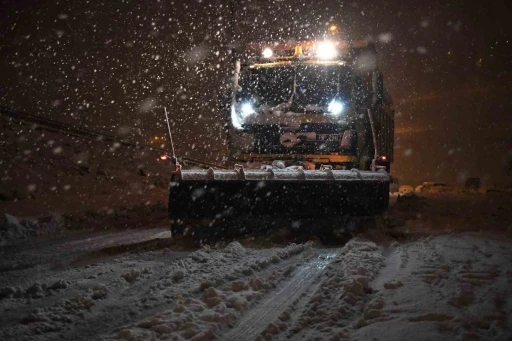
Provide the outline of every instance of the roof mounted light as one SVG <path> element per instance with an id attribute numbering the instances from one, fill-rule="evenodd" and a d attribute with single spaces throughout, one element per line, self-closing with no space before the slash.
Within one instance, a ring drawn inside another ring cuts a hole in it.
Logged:
<path id="1" fill-rule="evenodd" d="M 327 27 L 327 32 L 326 32 L 328 36 L 337 37 L 339 38 L 341 33 L 341 27 L 335 22 L 330 22 Z"/>
<path id="2" fill-rule="evenodd" d="M 318 59 L 324 60 L 328 60 L 336 58 L 337 54 L 337 50 L 335 44 L 331 42 L 327 41 L 325 41 L 317 44 L 316 49 L 316 54 Z"/>
<path id="3" fill-rule="evenodd" d="M 262 55 L 265 58 L 271 58 L 273 56 L 273 52 L 272 49 L 271 49 L 267 47 L 263 50 Z"/>

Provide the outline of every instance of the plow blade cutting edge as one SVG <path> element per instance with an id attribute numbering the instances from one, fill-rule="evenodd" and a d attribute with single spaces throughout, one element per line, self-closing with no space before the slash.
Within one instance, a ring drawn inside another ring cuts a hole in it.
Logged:
<path id="1" fill-rule="evenodd" d="M 263 218 L 269 221 L 283 221 L 298 225 L 303 220 L 315 220 L 328 217 L 341 217 L 345 215 L 372 215 L 386 209 L 389 203 L 389 191 L 390 177 L 385 171 L 331 170 L 273 169 L 261 170 L 240 168 L 233 170 L 179 170 L 173 174 L 170 185 L 168 207 L 173 233 L 178 235 L 197 226 L 209 226 L 213 228 L 238 221 L 249 222 Z"/>

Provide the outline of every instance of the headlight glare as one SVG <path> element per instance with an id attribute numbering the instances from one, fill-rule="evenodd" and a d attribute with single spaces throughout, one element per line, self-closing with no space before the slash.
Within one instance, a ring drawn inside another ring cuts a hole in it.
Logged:
<path id="1" fill-rule="evenodd" d="M 273 56 L 273 52 L 272 49 L 271 49 L 267 47 L 263 50 L 262 55 L 265 58 L 271 58 Z"/>
<path id="2" fill-rule="evenodd" d="M 335 44 L 331 42 L 327 41 L 325 42 L 320 42 L 316 47 L 316 54 L 318 59 L 324 60 L 328 60 L 336 58 L 337 54 L 337 52 Z"/>
<path id="3" fill-rule="evenodd" d="M 329 104 L 327 110 L 328 108 L 328 113 L 332 115 L 337 116 L 342 113 L 344 109 L 344 105 L 341 101 L 333 99 Z"/>
<path id="4" fill-rule="evenodd" d="M 241 105 L 240 110 L 241 117 L 244 119 L 251 115 L 255 113 L 255 111 L 252 105 L 252 104 L 246 102 Z"/>

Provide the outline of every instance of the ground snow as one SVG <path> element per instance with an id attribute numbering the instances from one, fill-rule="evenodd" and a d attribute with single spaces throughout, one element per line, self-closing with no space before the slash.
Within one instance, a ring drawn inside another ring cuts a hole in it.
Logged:
<path id="1" fill-rule="evenodd" d="M 417 242 L 401 245 L 394 254 L 400 255 L 399 271 L 394 271 L 395 262 L 383 270 L 394 272 L 393 279 L 383 284 L 383 288 L 375 293 L 373 300 L 377 300 L 381 306 L 378 318 L 363 315 L 364 327 L 349 333 L 351 340 L 396 339 L 437 340 L 508 340 L 512 338 L 511 324 L 512 300 L 512 254 L 508 243 L 473 237 L 462 234 L 450 234 L 435 237 L 431 236 L 424 238 Z M 379 276 L 387 276 L 385 271 Z M 386 337 L 381 336 L 386 330 Z"/>
<path id="2" fill-rule="evenodd" d="M 356 237 L 348 242 L 336 258 L 327 268 L 322 277 L 318 288 L 306 302 L 296 302 L 291 311 L 300 306 L 300 314 L 292 313 L 291 322 L 280 328 L 286 330 L 286 338 L 301 339 L 341 339 L 346 337 L 347 329 L 350 325 L 358 327 L 365 324 L 364 320 L 357 318 L 364 310 L 364 304 L 372 290 L 369 283 L 378 273 L 383 266 L 384 258 L 376 244 L 361 237 Z M 270 338 L 270 334 L 263 334 L 266 339 Z M 375 315 L 373 311 L 368 314 Z"/>
<path id="3" fill-rule="evenodd" d="M 295 300 L 290 302 L 278 316 L 262 327 L 257 339 L 271 339 L 386 340 L 390 339 L 441 340 L 505 340 L 511 337 L 512 254 L 507 241 L 500 241 L 459 233 L 422 237 L 418 240 L 400 244 L 386 237 L 375 238 L 376 232 L 351 239 L 305 291 Z M 9 326 L 2 324 L 0 337 L 7 340 L 48 340 L 73 337 L 77 331 L 84 332 L 84 321 L 97 321 L 97 330 L 104 330 L 102 340 L 210 340 L 224 337 L 248 312 L 256 309 L 262 301 L 277 298 L 299 269 L 319 256 L 318 250 L 310 244 L 291 245 L 286 247 L 255 250 L 234 242 L 222 248 L 203 247 L 183 258 L 160 263 L 155 262 L 172 253 L 168 250 L 119 257 L 104 265 L 87 266 L 75 272 L 84 278 L 70 280 L 71 276 L 49 281 L 39 281 L 23 286 L 7 286 L 0 289 L 0 307 L 4 314 L 15 309 L 27 311 Z M 131 321 L 116 328 L 108 321 L 109 317 L 120 322 L 127 319 Z M 93 329 L 89 335 L 98 338 Z M 84 335 L 81 339 L 92 339 Z"/>
<path id="4" fill-rule="evenodd" d="M 220 330 L 236 320 L 243 311 L 266 292 L 288 277 L 293 271 L 293 266 L 280 267 L 290 257 L 311 249 L 310 244 L 290 245 L 281 249 L 270 249 L 263 252 L 246 248 L 237 242 L 233 242 L 219 250 L 206 246 L 190 254 L 190 256 L 171 265 L 166 275 L 156 282 L 150 295 L 170 297 L 168 310 L 138 322 L 121 328 L 116 332 L 101 339 L 106 340 L 134 340 L 141 337 L 173 339 L 212 340 L 219 334 Z M 256 270 L 264 277 L 253 276 Z M 238 266 L 232 267 L 238 261 Z"/>
<path id="5" fill-rule="evenodd" d="M 252 339 L 333 340 L 512 340 L 512 254 L 507 227 L 511 223 L 508 197 L 501 193 L 481 197 L 473 194 L 454 199 L 447 194 L 410 193 L 402 196 L 377 226 L 351 239 L 347 244 L 336 249 L 319 247 L 310 243 L 257 249 L 233 242 L 225 246 L 204 246 L 193 252 L 181 252 L 165 247 L 150 251 L 123 251 L 113 256 L 103 251 L 124 250 L 127 245 L 150 242 L 155 238 L 166 237 L 163 229 L 152 231 L 133 230 L 116 233 L 89 234 L 62 240 L 21 239 L 8 244 L 0 265 L 0 339 L 11 340 L 97 339 L 110 340 L 194 340 L 229 339 L 245 320 L 261 311 L 265 318 L 255 324 L 257 332 Z M 405 228 L 398 241 L 390 237 L 390 223 Z M 317 266 L 315 276 L 301 279 L 304 269 Z M 494 226 L 499 235 L 480 230 Z M 60 258 L 77 258 L 78 263 L 64 262 Z M 23 266 L 5 266 L 14 260 Z M 284 296 L 287 291 L 296 290 L 297 295 Z M 265 310 L 274 303 L 281 306 Z"/>
<path id="6" fill-rule="evenodd" d="M 232 272 L 225 268 L 215 281 L 211 276 L 206 276 L 201 282 L 185 286 L 190 289 L 176 294 L 169 310 L 130 325 L 120 328 L 112 334 L 103 338 L 105 340 L 132 340 L 140 338 L 211 340 L 222 334 L 228 326 L 234 324 L 242 315 L 244 311 L 256 305 L 262 296 L 272 294 L 272 290 L 292 275 L 297 266 L 281 266 L 283 261 L 306 250 L 312 251 L 309 245 L 293 245 L 277 250 L 267 250 L 268 257 L 262 258 L 260 253 L 254 250 L 245 248 L 236 241 L 221 250 L 213 250 L 208 247 L 198 250 L 169 269 L 169 278 L 161 281 L 156 285 L 159 290 L 167 290 L 172 283 L 184 282 L 190 274 L 206 263 L 214 267 L 216 262 L 224 262 L 229 258 L 240 258 L 244 260 L 243 265 Z M 313 323 L 316 327 L 325 325 L 327 334 L 343 334 L 342 329 L 332 331 L 332 319 L 343 319 L 345 327 L 350 317 L 359 312 L 365 297 L 371 290 L 368 285 L 383 265 L 383 257 L 376 244 L 370 241 L 357 238 L 349 242 L 339 255 L 326 270 L 322 278 L 321 290 L 314 295 L 301 316 L 294 316 L 297 320 L 295 325 L 288 325 L 282 321 L 270 324 L 263 333 L 267 338 L 289 329 L 292 335 L 302 333 L 311 336 L 307 330 Z M 260 271 L 277 264 L 276 271 Z M 234 272 L 247 277 L 235 281 Z M 290 311 L 285 311 L 282 319 L 286 320 L 286 314 L 293 315 Z M 252 276 L 256 270 L 259 276 Z"/>

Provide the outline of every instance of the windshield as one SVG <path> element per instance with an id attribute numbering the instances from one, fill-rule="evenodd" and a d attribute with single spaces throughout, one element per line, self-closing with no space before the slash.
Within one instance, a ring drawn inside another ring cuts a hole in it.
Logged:
<path id="1" fill-rule="evenodd" d="M 241 87 L 241 93 L 240 97 L 244 100 L 250 100 L 258 106 L 267 105 L 272 107 L 280 104 L 291 103 L 298 108 L 303 108 L 307 106 L 327 106 L 329 102 L 336 98 L 346 101 L 350 100 L 350 73 L 343 66 L 337 65 L 291 65 L 277 67 L 250 69 L 242 73 L 239 83 Z"/>

